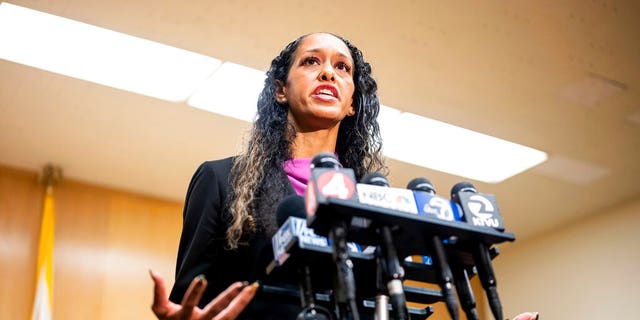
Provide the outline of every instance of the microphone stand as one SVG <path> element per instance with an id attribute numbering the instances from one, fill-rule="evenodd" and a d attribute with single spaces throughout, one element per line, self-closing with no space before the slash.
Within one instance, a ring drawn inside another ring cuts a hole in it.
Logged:
<path id="1" fill-rule="evenodd" d="M 381 249 L 386 267 L 387 288 L 393 311 L 395 320 L 404 320 L 409 319 L 408 311 L 404 294 L 402 281 L 404 276 L 404 270 L 400 265 L 393 241 L 391 230 L 389 226 L 383 226 L 378 229 L 381 234 L 382 241 Z"/>
<path id="2" fill-rule="evenodd" d="M 316 305 L 311 283 L 310 269 L 308 265 L 305 264 L 303 268 L 299 268 L 300 284 L 299 288 L 301 292 L 301 302 L 303 309 L 297 316 L 296 320 L 334 320 L 334 317 L 332 313 L 324 307 Z"/>
<path id="3" fill-rule="evenodd" d="M 454 278 L 455 285 L 462 308 L 468 320 L 479 320 L 479 316 L 477 312 L 476 305 L 476 301 L 469 281 L 469 277 L 467 271 L 464 266 L 459 257 L 454 257 L 454 263 L 451 265 Z"/>
<path id="4" fill-rule="evenodd" d="M 329 232 L 329 238 L 333 249 L 332 256 L 337 268 L 337 275 L 338 287 L 336 291 L 336 300 L 338 304 L 339 317 L 343 320 L 360 320 L 357 305 L 355 291 L 355 281 L 353 271 L 353 264 L 349 257 L 346 242 L 347 229 L 345 221 L 338 221 Z"/>
<path id="5" fill-rule="evenodd" d="M 448 311 L 453 320 L 459 320 L 458 304 L 454 290 L 453 279 L 453 275 L 448 263 L 447 262 L 444 246 L 439 236 L 435 235 L 430 237 L 433 254 L 433 259 L 439 279 L 438 279 Z"/>
<path id="6" fill-rule="evenodd" d="M 385 293 L 387 293 L 387 289 L 383 278 L 383 274 L 386 273 L 386 267 L 383 260 L 380 246 L 378 246 L 376 250 L 376 259 L 377 263 L 376 278 L 376 288 L 378 289 L 378 293 L 375 299 L 374 320 L 389 320 L 389 308 L 388 310 L 389 296 Z"/>
<path id="7" fill-rule="evenodd" d="M 485 290 L 492 313 L 496 319 L 503 319 L 503 314 L 500 300 L 498 295 L 496 278 L 492 268 L 491 259 L 488 248 L 483 242 L 479 241 L 473 248 L 472 254 L 475 261 L 479 277 L 482 285 Z"/>

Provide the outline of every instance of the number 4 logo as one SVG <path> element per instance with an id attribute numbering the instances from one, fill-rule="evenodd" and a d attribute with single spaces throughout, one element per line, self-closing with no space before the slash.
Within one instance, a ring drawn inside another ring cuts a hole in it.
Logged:
<path id="1" fill-rule="evenodd" d="M 355 188 L 353 181 L 348 177 L 344 174 L 338 171 L 327 171 L 321 175 L 318 179 L 318 188 L 321 194 L 325 197 L 330 198 L 349 199 L 353 196 Z"/>

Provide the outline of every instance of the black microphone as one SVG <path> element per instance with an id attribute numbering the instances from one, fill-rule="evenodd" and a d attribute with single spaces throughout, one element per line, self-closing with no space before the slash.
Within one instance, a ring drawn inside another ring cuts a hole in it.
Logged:
<path id="1" fill-rule="evenodd" d="M 303 197 L 296 194 L 291 194 L 282 199 L 278 205 L 276 211 L 276 220 L 278 227 L 281 227 L 289 217 L 295 217 L 299 218 L 306 219 L 307 217 L 305 213 L 305 205 Z"/>
<path id="2" fill-rule="evenodd" d="M 495 199 L 478 193 L 474 185 L 469 182 L 460 182 L 453 186 L 451 192 L 451 199 L 460 205 L 464 213 L 463 220 L 472 225 L 486 227 L 488 226 L 504 230 L 501 217 L 500 217 L 495 204 Z M 493 271 L 490 254 L 486 244 L 480 240 L 471 245 L 473 258 L 476 266 L 481 283 L 486 293 L 492 313 L 496 319 L 503 319 L 503 314 L 500 300 L 498 295 L 496 278 Z"/>
<path id="3" fill-rule="evenodd" d="M 478 320 L 479 318 L 476 307 L 476 301 L 470 284 L 468 275 L 463 265 L 459 259 L 453 256 L 453 262 L 450 267 L 452 272 L 456 290 L 462 306 L 462 308 L 469 320 Z M 420 177 L 412 180 L 408 183 L 407 188 L 419 192 L 424 192 L 433 196 L 436 192 L 435 189 L 429 180 L 425 178 Z M 449 221 L 450 220 L 445 218 L 441 220 Z M 432 215 L 435 217 L 440 217 L 436 215 Z"/>
<path id="4" fill-rule="evenodd" d="M 420 191 L 425 192 L 429 194 L 434 195 L 436 194 L 435 189 L 432 184 L 428 179 L 421 177 L 420 177 L 412 179 L 409 183 L 408 182 L 407 189 L 416 191 Z"/>
<path id="5" fill-rule="evenodd" d="M 355 193 L 355 177 L 352 169 L 342 169 L 338 160 L 334 154 L 324 152 L 316 155 L 311 162 L 311 175 L 305 193 L 305 200 L 307 215 L 314 216 L 318 203 L 325 201 L 327 198 L 352 199 Z M 355 279 L 352 268 L 353 264 L 348 255 L 347 240 L 347 222 L 338 217 L 333 217 L 329 232 L 332 251 L 332 257 L 336 265 L 337 277 L 336 300 L 341 319 L 347 319 L 360 320 L 356 299 Z"/>
<path id="6" fill-rule="evenodd" d="M 301 259 L 297 266 L 301 304 L 303 308 L 297 317 L 297 320 L 330 320 L 334 319 L 333 314 L 325 308 L 316 304 L 314 294 L 312 287 L 311 274 L 309 265 L 305 259 Z M 279 228 L 291 217 L 306 219 L 304 199 L 300 196 L 294 194 L 288 196 L 281 200 L 276 210 L 276 220 Z"/>
<path id="7" fill-rule="evenodd" d="M 383 260 L 384 269 L 387 280 L 387 289 L 394 314 L 396 320 L 408 319 L 409 315 L 402 283 L 404 275 L 404 270 L 400 264 L 393 240 L 390 226 L 383 225 L 378 228 L 381 238 L 381 243 L 380 247 Z M 363 178 L 361 183 L 386 187 L 390 187 L 389 183 L 386 177 L 380 173 L 376 172 L 366 174 Z M 384 302 L 384 299 L 379 300 Z"/>
<path id="8" fill-rule="evenodd" d="M 433 259 L 442 293 L 449 313 L 453 319 L 459 319 L 458 304 L 454 290 L 454 279 L 452 271 L 448 263 L 443 243 L 439 235 L 434 235 L 429 238 L 429 245 L 431 248 Z M 408 183 L 407 188 L 414 191 L 425 192 L 431 195 L 435 195 L 435 190 L 430 181 L 425 178 L 415 178 Z"/>
<path id="9" fill-rule="evenodd" d="M 326 152 L 322 152 L 317 154 L 312 158 L 311 165 L 311 169 L 320 168 L 338 169 L 342 166 L 334 154 Z"/>

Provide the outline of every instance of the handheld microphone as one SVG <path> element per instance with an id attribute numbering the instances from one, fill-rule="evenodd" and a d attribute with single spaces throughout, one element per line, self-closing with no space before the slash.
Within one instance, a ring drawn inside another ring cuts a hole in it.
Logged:
<path id="1" fill-rule="evenodd" d="M 395 319 L 400 320 L 409 319 L 408 310 L 402 282 L 404 275 L 404 270 L 400 264 L 393 241 L 391 227 L 384 225 L 378 228 L 381 238 L 381 243 L 380 247 L 383 260 L 382 261 L 383 270 L 387 279 L 387 289 L 392 307 L 395 314 Z M 362 183 L 385 187 L 390 187 L 386 177 L 379 172 L 366 174 L 363 178 Z M 384 298 L 378 301 L 384 301 Z"/>
<path id="2" fill-rule="evenodd" d="M 464 221 L 474 226 L 487 227 L 491 227 L 501 230 L 505 230 L 493 196 L 484 194 L 479 194 L 474 185 L 469 182 L 460 182 L 453 186 L 451 192 L 451 199 L 459 204 L 464 212 Z M 481 283 L 486 293 L 492 313 L 496 319 L 503 319 L 503 314 L 501 305 L 497 290 L 497 284 L 491 261 L 489 251 L 485 243 L 481 241 L 472 244 L 472 253 Z"/>
<path id="3" fill-rule="evenodd" d="M 309 217 L 314 216 L 317 209 L 318 203 L 324 202 L 328 198 L 353 199 L 355 194 L 355 175 L 352 169 L 342 169 L 338 160 L 333 153 L 319 153 L 311 160 L 311 175 L 305 193 L 306 212 Z M 356 300 L 355 280 L 352 268 L 353 264 L 347 253 L 347 223 L 342 219 L 333 217 L 329 235 L 332 249 L 332 257 L 336 265 L 338 286 L 336 290 L 336 299 L 341 319 L 347 319 L 349 312 L 353 320 L 360 320 Z"/>
<path id="4" fill-rule="evenodd" d="M 307 262 L 303 261 L 297 265 L 298 278 L 302 310 L 300 312 L 297 317 L 298 320 L 332 320 L 334 318 L 331 312 L 322 306 L 316 305 L 312 285 L 310 268 Z M 302 197 L 297 195 L 291 195 L 284 198 L 279 204 L 276 210 L 276 219 L 278 226 L 282 227 L 287 221 L 295 221 L 295 217 L 304 219 L 306 218 L 304 201 Z M 305 219 L 300 221 L 306 224 Z M 274 251 L 276 246 L 274 242 Z"/>
<path id="5" fill-rule="evenodd" d="M 434 257 L 433 261 L 438 275 L 439 284 L 449 313 L 453 319 L 459 319 L 458 308 L 458 303 L 454 291 L 454 278 L 446 256 L 444 246 L 439 235 L 433 235 L 428 239 L 431 250 Z M 436 206 L 440 208 L 434 216 L 439 219 L 453 221 L 453 215 L 448 201 L 438 201 L 441 197 L 435 197 L 435 190 L 430 181 L 425 178 L 416 178 L 409 182 L 407 188 L 413 190 L 417 203 L 425 203 L 422 207 L 422 212 L 434 212 L 424 208 L 431 208 L 430 203 L 438 202 Z M 429 201 L 433 199 L 437 201 Z M 449 212 L 450 214 L 442 213 Z"/>

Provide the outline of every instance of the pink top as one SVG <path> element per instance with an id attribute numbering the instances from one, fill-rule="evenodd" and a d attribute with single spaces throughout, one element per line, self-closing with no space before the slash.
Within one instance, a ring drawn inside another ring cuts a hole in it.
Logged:
<path id="1" fill-rule="evenodd" d="M 301 158 L 297 159 L 292 159 L 288 160 L 283 163 L 284 170 L 295 191 L 299 195 L 303 195 L 305 190 L 311 173 L 310 166 L 312 158 Z"/>

